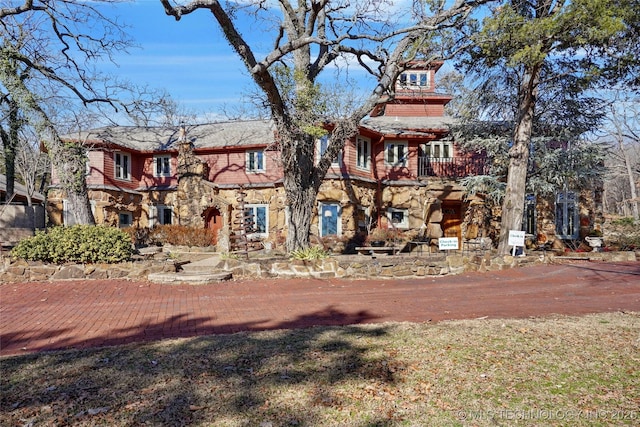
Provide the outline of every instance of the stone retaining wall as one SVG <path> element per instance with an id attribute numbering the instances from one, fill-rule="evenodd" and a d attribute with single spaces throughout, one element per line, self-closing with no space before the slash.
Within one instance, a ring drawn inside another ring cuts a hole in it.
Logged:
<path id="1" fill-rule="evenodd" d="M 173 261 L 148 260 L 113 264 L 76 264 L 60 265 L 46 264 L 39 262 L 29 262 L 21 260 L 11 262 L 7 259 L 0 267 L 0 283 L 9 282 L 16 282 L 81 279 L 114 279 L 118 278 L 139 279 L 146 279 L 149 274 L 175 271 L 175 265 Z"/>
<path id="2" fill-rule="evenodd" d="M 634 252 L 603 252 L 577 253 L 570 256 L 555 256 L 552 252 L 542 253 L 535 252 L 525 257 L 497 256 L 488 253 L 481 255 L 461 255 L 463 254 L 422 256 L 402 255 L 386 255 L 374 257 L 362 255 L 341 255 L 318 261 L 302 261 L 283 259 L 264 259 L 247 261 L 232 259 L 224 259 L 212 268 L 216 271 L 232 272 L 234 278 L 279 277 L 287 278 L 296 277 L 370 279 L 377 278 L 402 279 L 459 274 L 466 271 L 495 271 L 536 264 L 571 262 L 592 260 L 620 262 L 637 261 L 640 256 Z M 135 261 L 118 264 L 54 265 L 19 260 L 11 262 L 6 258 L 0 266 L 0 282 L 16 282 L 54 280 L 127 278 L 134 280 L 145 280 L 149 274 L 175 272 L 180 263 L 172 259 L 163 259 L 157 256 L 156 259 Z"/>
<path id="3" fill-rule="evenodd" d="M 375 257 L 360 255 L 342 255 L 318 261 L 267 260 L 255 261 L 223 260 L 217 265 L 218 269 L 231 272 L 234 277 L 281 277 L 348 278 L 359 279 L 390 278 L 401 279 L 458 274 L 468 271 L 496 271 L 530 265 L 546 263 L 574 262 L 578 260 L 594 260 L 619 262 L 626 261 L 637 261 L 636 252 L 584 253 L 574 257 L 558 256 L 550 252 L 534 252 L 526 257 L 498 256 L 487 253 L 483 255 L 464 255 L 460 254 L 423 256 L 401 255 L 388 256 L 384 255 Z"/>

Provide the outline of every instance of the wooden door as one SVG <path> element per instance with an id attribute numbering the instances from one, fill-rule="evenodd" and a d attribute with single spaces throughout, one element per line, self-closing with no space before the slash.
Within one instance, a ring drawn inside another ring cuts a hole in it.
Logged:
<path id="1" fill-rule="evenodd" d="M 461 248 L 462 228 L 461 229 L 462 221 L 462 216 L 461 214 L 462 206 L 461 202 L 455 202 L 451 203 L 443 202 L 441 210 L 442 209 L 443 218 L 441 224 L 444 237 L 458 237 L 458 247 Z"/>
<path id="2" fill-rule="evenodd" d="M 205 218 L 206 227 L 212 230 L 213 232 L 212 244 L 214 245 L 217 244 L 217 240 L 219 231 L 223 226 L 223 218 L 220 212 L 217 208 L 210 208 L 207 212 Z"/>

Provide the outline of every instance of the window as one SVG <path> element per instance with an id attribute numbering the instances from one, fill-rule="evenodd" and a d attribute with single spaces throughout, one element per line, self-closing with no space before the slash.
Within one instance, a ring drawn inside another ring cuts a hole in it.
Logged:
<path id="1" fill-rule="evenodd" d="M 387 165 L 398 166 L 406 167 L 407 163 L 408 145 L 406 142 L 396 142 L 392 143 L 386 143 L 385 148 L 385 161 Z"/>
<path id="2" fill-rule="evenodd" d="M 130 155 L 126 153 L 117 152 L 114 156 L 114 170 L 115 178 L 125 180 L 130 180 Z"/>
<path id="3" fill-rule="evenodd" d="M 154 176 L 159 177 L 171 177 L 171 156 L 154 156 Z"/>
<path id="4" fill-rule="evenodd" d="M 120 228 L 130 227 L 133 223 L 132 213 L 130 212 L 120 212 L 118 216 L 118 224 Z"/>
<path id="5" fill-rule="evenodd" d="M 321 137 L 318 142 L 318 162 L 321 157 L 326 151 L 329 145 L 330 139 L 329 140 L 329 135 L 324 135 L 326 136 Z M 339 165 L 340 163 L 341 154 L 340 152 L 332 161 L 332 165 Z"/>
<path id="6" fill-rule="evenodd" d="M 160 205 L 154 206 L 149 204 L 149 227 L 153 227 L 157 224 L 166 225 L 172 225 L 173 211 L 171 206 Z"/>
<path id="7" fill-rule="evenodd" d="M 400 75 L 399 84 L 402 87 L 414 87 L 427 88 L 430 86 L 429 75 L 429 71 L 408 71 Z"/>
<path id="8" fill-rule="evenodd" d="M 525 198 L 525 203 L 523 223 L 523 230 L 527 234 L 536 235 L 536 196 L 532 194 L 528 194 Z"/>
<path id="9" fill-rule="evenodd" d="M 362 137 L 358 137 L 356 141 L 357 159 L 356 164 L 357 168 L 366 170 L 370 170 L 371 146 L 370 140 L 366 139 Z"/>
<path id="10" fill-rule="evenodd" d="M 341 235 L 341 209 L 339 203 L 320 203 L 318 211 L 319 213 L 319 233 L 321 237 L 332 235 Z"/>
<path id="11" fill-rule="evenodd" d="M 453 156 L 453 143 L 449 141 L 432 141 L 421 146 L 423 156 L 434 159 L 451 159 Z"/>
<path id="12" fill-rule="evenodd" d="M 371 207 L 365 207 L 359 206 L 357 213 L 357 220 L 358 230 L 364 232 L 371 229 L 373 225 L 373 219 L 370 215 Z"/>
<path id="13" fill-rule="evenodd" d="M 404 209 L 388 208 L 387 211 L 387 217 L 388 221 L 392 223 L 395 228 L 407 229 L 409 227 L 408 214 L 408 210 Z"/>
<path id="14" fill-rule="evenodd" d="M 246 151 L 246 168 L 248 172 L 265 172 L 264 151 L 260 150 L 256 150 L 254 151 Z"/>
<path id="15" fill-rule="evenodd" d="M 250 235 L 258 237 L 266 237 L 268 234 L 268 205 L 260 204 L 253 205 L 251 204 L 247 204 L 244 209 L 245 219 L 249 229 L 247 230 Z"/>

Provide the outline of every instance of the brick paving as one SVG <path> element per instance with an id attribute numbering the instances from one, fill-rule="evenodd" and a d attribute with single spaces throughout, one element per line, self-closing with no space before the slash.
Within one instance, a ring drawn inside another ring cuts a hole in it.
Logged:
<path id="1" fill-rule="evenodd" d="M 545 265 L 495 272 L 401 280 L 269 279 L 225 282 L 211 285 L 176 285 L 156 284 L 144 281 L 106 280 L 0 284 L 0 355 L 4 356 L 60 349 L 94 347 L 172 338 L 271 329 L 397 321 L 420 322 L 483 317 L 494 318 L 541 316 L 555 314 L 577 315 L 596 312 L 625 311 L 640 312 L 640 263 L 577 262 L 569 265 Z"/>

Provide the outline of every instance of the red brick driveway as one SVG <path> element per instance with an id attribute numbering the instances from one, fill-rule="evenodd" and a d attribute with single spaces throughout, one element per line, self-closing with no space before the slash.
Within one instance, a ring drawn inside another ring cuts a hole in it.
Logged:
<path id="1" fill-rule="evenodd" d="M 236 281 L 204 286 L 155 284 L 143 281 L 107 280 L 0 284 L 0 355 L 11 355 L 57 349 L 92 347 L 170 338 L 268 329 L 397 321 L 419 322 L 482 317 L 495 318 L 541 316 L 553 314 L 579 314 L 614 311 L 640 311 L 640 263 L 612 263 L 581 262 L 570 265 L 545 265 L 488 273 L 472 273 L 456 276 L 401 280 L 353 280 L 275 279 L 248 281 Z"/>

